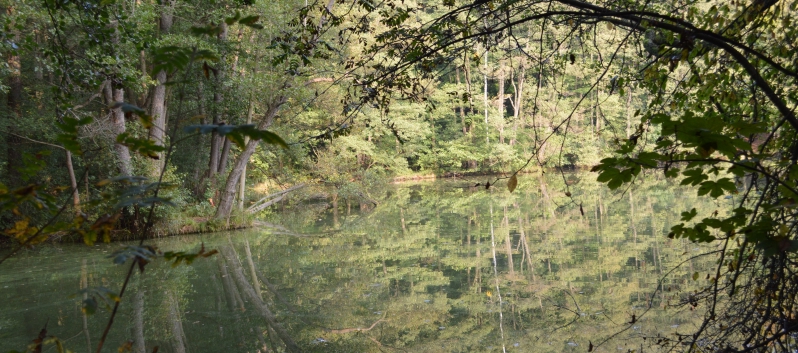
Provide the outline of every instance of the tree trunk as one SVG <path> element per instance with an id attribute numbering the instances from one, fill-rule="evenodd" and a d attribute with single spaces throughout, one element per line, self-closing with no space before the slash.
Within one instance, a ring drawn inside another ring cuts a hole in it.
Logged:
<path id="1" fill-rule="evenodd" d="M 114 144 L 114 150 L 119 161 L 117 161 L 120 175 L 125 176 L 132 176 L 132 167 L 131 156 L 128 147 L 116 142 Z M 126 131 L 124 113 L 121 108 L 111 109 L 111 129 L 114 135 L 114 139 L 119 135 Z M 107 103 L 110 106 L 117 102 L 124 102 L 124 90 L 120 88 L 113 88 L 111 82 L 107 82 L 104 89 Z"/>
<path id="2" fill-rule="evenodd" d="M 68 173 L 70 180 L 70 185 L 72 189 L 73 199 L 73 209 L 76 215 L 80 215 L 80 199 L 77 181 L 74 171 L 72 160 L 72 155 L 70 151 L 66 149 L 66 164 Z"/>
<path id="3" fill-rule="evenodd" d="M 163 146 L 166 129 L 165 103 L 166 95 L 166 88 L 167 76 L 166 71 L 161 70 L 156 76 L 156 80 L 158 81 L 158 85 L 154 87 L 152 99 L 151 113 L 153 120 L 153 125 L 150 129 L 149 136 L 158 146 Z"/>
<path id="4" fill-rule="evenodd" d="M 473 97 L 472 93 L 470 61 L 467 54 L 466 56 L 464 68 L 465 72 L 465 79 L 469 104 L 469 115 L 474 115 L 474 108 Z M 474 126 L 468 126 L 468 132 L 470 133 L 473 127 Z"/>
<path id="5" fill-rule="evenodd" d="M 626 138 L 628 139 L 631 135 L 631 122 L 632 92 L 631 87 L 630 85 L 627 89 L 626 113 Z"/>
<path id="6" fill-rule="evenodd" d="M 504 142 L 504 123 L 505 117 L 504 113 L 505 89 L 505 68 L 503 62 L 502 62 L 499 69 L 499 76 L 498 95 L 497 104 L 499 120 L 498 124 L 499 134 L 499 141 L 502 145 Z"/>
<path id="7" fill-rule="evenodd" d="M 596 138 L 599 140 L 599 144 L 601 142 L 599 136 L 602 126 L 602 122 L 603 118 L 599 99 L 600 99 L 600 95 L 601 89 L 598 87 L 596 87 L 596 126 L 595 130 L 596 134 Z"/>
<path id="8" fill-rule="evenodd" d="M 483 77 L 484 79 L 484 106 L 485 110 L 484 115 L 484 120 L 486 132 L 486 144 L 489 144 L 489 132 L 488 134 L 489 129 L 488 110 L 489 106 L 488 95 L 488 68 L 489 50 L 486 46 L 485 51 L 485 61 Z"/>
<path id="9" fill-rule="evenodd" d="M 465 135 L 467 132 L 467 128 L 466 124 L 464 108 L 462 99 L 459 95 L 456 99 L 457 99 L 457 105 L 459 108 L 459 112 L 463 134 Z M 457 90 L 459 93 L 461 82 L 460 73 L 460 69 L 459 65 L 456 69 L 456 76 Z"/>
<path id="10" fill-rule="evenodd" d="M 164 146 L 164 140 L 167 128 L 165 102 L 166 100 L 166 89 L 167 75 L 166 71 L 160 71 L 156 76 L 157 84 L 153 91 L 151 114 L 153 118 L 153 125 L 150 129 L 149 134 L 150 138 L 159 146 Z M 163 36 L 169 32 L 173 23 L 173 13 L 175 4 L 175 0 L 162 0 L 161 12 L 159 20 L 159 27 L 160 35 Z M 162 168 L 162 159 L 153 160 L 153 173 L 158 174 Z"/>
<path id="11" fill-rule="evenodd" d="M 224 189 L 221 192 L 219 203 L 215 214 L 215 218 L 220 219 L 229 217 L 235 198 L 236 190 L 242 174 L 250 158 L 255 151 L 261 140 L 251 140 L 245 147 L 236 160 L 231 171 L 228 176 Z M 288 99 L 284 96 L 280 96 L 269 107 L 263 119 L 257 129 L 265 129 L 271 126 L 274 118 L 281 107 Z"/>
<path id="12" fill-rule="evenodd" d="M 525 79 L 525 59 L 521 59 L 521 65 L 518 71 L 518 77 L 517 86 L 515 89 L 515 94 L 514 115 L 513 119 L 514 123 L 513 128 L 513 139 L 510 144 L 514 144 L 517 140 L 517 132 L 518 128 L 519 120 L 521 116 L 523 99 L 523 91 Z"/>
<path id="13" fill-rule="evenodd" d="M 242 212 L 244 211 L 244 207 L 246 187 L 246 175 L 247 169 L 245 164 L 242 172 L 239 183 L 239 195 L 238 199 L 239 203 L 239 211 Z M 251 97 L 247 114 L 247 119 L 246 123 L 251 125 L 254 112 L 254 102 Z M 249 137 L 245 137 L 245 147 L 249 142 Z"/>
<path id="14" fill-rule="evenodd" d="M 229 152 L 231 147 L 230 140 L 226 138 L 221 138 L 224 140 L 222 150 L 219 159 L 219 164 L 218 168 L 217 173 L 221 174 L 226 170 L 229 157 Z"/>
<path id="15" fill-rule="evenodd" d="M 223 98 L 222 89 L 222 84 L 224 77 L 224 71 L 220 64 L 220 66 L 215 77 L 216 81 L 216 84 L 214 88 L 214 110 L 215 110 L 213 122 L 216 125 L 222 124 L 224 119 L 223 110 L 221 106 Z M 211 149 L 209 167 L 209 176 L 213 177 L 218 173 L 221 159 L 220 152 L 220 146 L 223 142 L 218 134 L 214 131 L 212 134 L 211 143 Z M 223 21 L 221 24 L 221 31 L 217 36 L 218 42 L 223 42 L 227 39 L 228 27 Z M 222 55 L 221 63 L 224 63 L 224 55 Z"/>

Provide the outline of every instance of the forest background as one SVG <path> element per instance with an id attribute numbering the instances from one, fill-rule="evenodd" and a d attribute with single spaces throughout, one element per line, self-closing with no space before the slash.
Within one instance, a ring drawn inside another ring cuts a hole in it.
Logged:
<path id="1" fill-rule="evenodd" d="M 697 188 L 698 195 L 733 198 L 738 208 L 697 217 L 696 209 L 686 210 L 670 236 L 720 244 L 715 282 L 699 298 L 713 303 L 690 348 L 705 331 L 745 345 L 788 341 L 796 327 L 793 294 L 798 284 L 790 273 L 794 269 L 797 142 L 798 120 L 795 116 L 796 36 L 792 23 L 796 2 L 760 0 L 725 3 L 681 1 L 674 2 L 486 1 L 466 2 L 291 2 L 71 1 L 47 0 L 42 2 L 18 1 L 3 3 L 2 74 L 6 103 L 2 111 L 2 227 L 12 249 L 0 263 L 21 248 L 54 238 L 78 238 L 91 245 L 96 240 L 234 227 L 303 186 L 312 185 L 304 195 L 370 207 L 369 190 L 397 176 L 424 175 L 497 174 L 480 187 L 506 181 L 511 192 L 523 172 L 589 167 L 612 189 L 625 190 L 644 172 L 658 172 Z M 713 327 L 716 306 L 723 291 L 741 315 L 724 327 Z"/>
<path id="2" fill-rule="evenodd" d="M 167 226 L 215 216 L 225 218 L 235 209 L 242 214 L 264 195 L 299 183 L 323 184 L 326 197 L 369 204 L 368 188 L 397 176 L 513 173 L 533 156 L 545 166 L 585 167 L 595 165 L 612 150 L 612 142 L 630 136 L 641 120 L 635 114 L 645 103 L 646 93 L 625 87 L 592 89 L 588 102 L 574 114 L 570 127 L 558 126 L 589 89 L 600 68 L 595 54 L 578 55 L 582 65 L 570 65 L 544 73 L 546 81 L 535 79 L 529 59 L 512 47 L 509 39 L 485 53 L 478 46 L 455 67 L 441 73 L 425 99 L 392 101 L 387 111 L 368 105 L 344 103 L 352 77 L 346 77 L 346 60 L 366 55 L 364 45 L 349 41 L 342 46 L 335 34 L 318 34 L 319 49 L 308 57 L 286 46 L 285 29 L 305 3 L 256 4 L 224 3 L 193 4 L 142 2 L 98 5 L 90 10 L 39 2 L 6 5 L 6 58 L 4 87 L 8 99 L 3 111 L 3 183 L 11 189 L 40 179 L 47 190 L 67 184 L 76 190 L 71 207 L 95 218 L 106 205 L 91 204 L 107 190 L 97 183 L 119 176 L 157 177 L 164 165 L 160 146 L 174 145 L 164 180 L 175 187 L 166 193 L 176 208 L 159 214 L 165 232 L 180 231 L 180 226 Z M 249 157 L 232 139 L 224 139 L 217 131 L 201 135 L 184 127 L 200 125 L 243 125 L 249 123 L 269 128 L 289 144 L 288 149 L 259 144 Z M 192 67 L 169 62 L 171 54 L 189 55 L 196 49 Z M 135 139 L 152 141 L 158 151 L 148 151 Z M 76 132 L 67 138 L 60 124 L 67 124 Z M 555 132 L 554 136 L 541 145 L 539 135 Z M 230 184 L 234 174 L 248 186 Z M 351 26 L 342 15 L 336 28 Z M 81 152 L 65 150 L 64 145 L 79 147 Z M 438 14 L 432 10 L 424 15 L 429 20 Z M 138 115 L 147 116 L 145 123 L 137 123 Z M 112 110 L 117 101 L 129 104 Z M 226 24 L 238 12 L 241 17 Z M 120 217 L 132 217 L 130 209 Z M 632 60 L 630 51 L 622 60 Z M 34 173 L 37 162 L 43 167 Z"/>

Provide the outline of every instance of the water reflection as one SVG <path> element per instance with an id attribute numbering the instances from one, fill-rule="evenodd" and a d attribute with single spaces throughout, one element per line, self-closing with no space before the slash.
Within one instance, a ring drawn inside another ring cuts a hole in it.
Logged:
<path id="1" fill-rule="evenodd" d="M 699 313 L 666 307 L 704 280 L 692 281 L 692 273 L 704 271 L 714 258 L 692 260 L 663 278 L 676 264 L 703 250 L 691 243 L 664 237 L 681 211 L 695 207 L 708 213 L 716 209 L 663 180 L 648 180 L 644 188 L 614 194 L 591 182 L 592 176 L 575 175 L 548 179 L 525 175 L 514 194 L 501 189 L 468 188 L 465 181 L 408 184 L 374 190 L 372 197 L 383 201 L 368 211 L 330 209 L 328 205 L 303 205 L 292 212 L 270 215 L 261 229 L 163 240 L 157 244 L 163 251 L 196 249 L 201 241 L 220 252 L 217 256 L 174 268 L 155 262 L 134 279 L 105 349 L 110 352 L 129 341 L 134 352 L 150 352 L 157 345 L 160 352 L 238 351 L 245 352 L 313 351 L 324 352 L 491 352 L 550 352 L 587 351 L 587 346 L 622 332 L 596 350 L 639 349 L 641 338 L 689 330 Z M 35 249 L 3 265 L 0 279 L 0 351 L 24 348 L 47 322 L 49 332 L 66 341 L 72 351 L 86 352 L 106 323 L 108 313 L 101 309 L 87 317 L 80 310 L 81 295 L 69 297 L 83 288 L 104 287 L 118 291 L 126 268 L 112 265 L 107 257 L 119 244 L 90 247 L 61 245 Z M 563 194 L 568 182 L 572 198 Z M 661 291 L 654 292 L 661 277 Z M 655 308 L 641 317 L 649 306 Z"/>

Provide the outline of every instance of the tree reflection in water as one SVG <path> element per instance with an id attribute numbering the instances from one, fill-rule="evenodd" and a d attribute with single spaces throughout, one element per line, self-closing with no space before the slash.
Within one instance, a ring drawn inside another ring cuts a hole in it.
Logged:
<path id="1" fill-rule="evenodd" d="M 157 246 L 163 250 L 188 250 L 204 241 L 206 247 L 221 250 L 215 259 L 197 260 L 193 265 L 175 267 L 155 262 L 136 280 L 131 301 L 121 307 L 123 319 L 112 330 L 108 342 L 134 341 L 135 350 L 149 352 L 157 344 L 162 352 L 243 351 L 364 352 L 405 351 L 409 352 L 520 351 L 550 352 L 587 351 L 588 346 L 615 337 L 595 350 L 638 349 L 645 338 L 690 332 L 702 311 L 670 306 L 695 288 L 707 284 L 706 270 L 716 259 L 710 256 L 693 259 L 673 270 L 678 263 L 707 250 L 682 239 L 671 240 L 665 236 L 671 224 L 679 221 L 679 211 L 695 207 L 706 214 L 720 207 L 705 202 L 665 180 L 647 180 L 642 187 L 622 194 L 611 194 L 586 175 L 570 187 L 572 198 L 559 194 L 565 188 L 561 178 L 522 177 L 514 194 L 496 186 L 492 189 L 461 187 L 470 181 L 443 181 L 398 185 L 373 191 L 371 197 L 382 201 L 369 211 L 337 212 L 319 205 L 297 204 L 292 211 L 264 216 L 270 227 L 227 233 L 162 239 Z M 87 338 L 79 305 L 82 297 L 69 297 L 82 286 L 118 288 L 124 270 L 105 258 L 120 244 L 91 247 L 64 245 L 42 247 L 9 261 L 0 278 L 3 306 L 0 310 L 0 352 L 25 347 L 49 318 L 49 332 L 62 338 L 73 351 L 85 351 Z M 99 310 L 85 322 L 89 333 L 99 332 L 109 313 Z M 81 261 L 88 257 L 87 275 L 81 276 Z"/>

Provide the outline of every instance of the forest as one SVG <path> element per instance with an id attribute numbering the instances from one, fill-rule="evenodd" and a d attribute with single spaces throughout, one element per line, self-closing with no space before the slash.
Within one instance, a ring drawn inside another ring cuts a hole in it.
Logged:
<path id="1" fill-rule="evenodd" d="M 180 305 L 189 305 L 191 268 L 216 263 L 217 305 L 245 312 L 244 302 L 263 315 L 258 346 L 241 351 L 312 351 L 313 325 L 322 332 L 346 332 L 306 322 L 315 313 L 262 279 L 252 258 L 268 257 L 272 247 L 291 249 L 299 244 L 323 252 L 323 259 L 283 258 L 260 269 L 299 298 L 331 299 L 294 283 L 284 271 L 305 265 L 323 273 L 340 261 L 364 266 L 380 262 L 382 297 L 418 298 L 413 275 L 422 277 L 452 302 L 455 281 L 473 289 L 471 305 L 439 307 L 440 321 L 475 309 L 486 294 L 504 322 L 502 291 L 512 291 L 520 306 L 511 305 L 513 321 L 547 316 L 542 297 L 564 309 L 572 302 L 533 275 L 547 268 L 551 281 L 565 281 L 580 316 L 574 283 L 598 276 L 598 281 L 643 269 L 639 256 L 654 262 L 659 271 L 646 272 L 653 295 L 640 300 L 644 288 L 635 288 L 634 308 L 678 307 L 688 311 L 691 329 L 667 336 L 635 329 L 645 313 L 618 311 L 605 318 L 614 323 L 579 345 L 570 337 L 562 350 L 611 351 L 609 341 L 631 329 L 649 350 L 701 352 L 792 352 L 798 348 L 796 252 L 798 248 L 798 121 L 796 1 L 480 0 L 293 1 L 223 0 L 2 0 L 0 87 L 6 103 L 0 107 L 0 285 L 13 284 L 39 250 L 80 242 L 85 249 L 113 249 L 106 265 L 125 269 L 102 272 L 103 286 L 89 287 L 89 253 L 69 247 L 83 267 L 70 270 L 80 280 L 81 312 L 88 351 L 154 351 L 137 332 L 128 346 L 106 341 L 120 310 L 162 300 L 162 311 L 175 313 L 157 338 L 171 342 L 165 351 L 185 352 L 188 340 L 180 324 Z M 506 236 L 504 253 L 476 243 L 474 263 L 441 261 L 443 246 L 391 253 L 392 244 L 436 243 L 443 228 L 471 251 L 471 227 L 494 238 L 494 214 Z M 337 342 L 339 351 L 432 350 L 439 333 L 407 335 L 412 327 L 358 341 Z M 563 262 L 585 267 L 568 276 L 550 260 L 595 231 L 597 241 L 584 256 L 610 242 L 613 256 L 596 255 L 600 264 L 614 269 L 593 271 L 584 259 Z M 2 332 L 8 325 L 0 316 L 0 339 L 16 343 L 0 349 L 40 352 L 50 344 L 65 352 L 70 343 L 47 333 L 47 317 L 34 324 L 40 336 Z M 263 229 L 299 240 L 287 242 L 261 237 L 215 242 L 204 236 L 239 229 Z M 633 195 L 646 194 L 650 236 L 639 248 Z M 152 268 L 175 286 L 145 299 L 143 277 Z M 329 260 L 322 247 L 361 249 L 365 258 Z M 479 322 L 459 333 L 465 337 L 478 331 L 493 309 L 459 319 Z M 660 241 L 682 249 L 704 249 L 703 254 L 668 252 L 664 271 Z M 488 330 L 460 351 L 491 350 L 479 344 L 498 333 Z M 190 246 L 169 247 L 166 236 L 191 235 Z M 685 288 L 683 294 L 665 299 L 665 283 Z M 388 229 L 354 224 L 361 218 L 393 225 Z M 411 227 L 404 221 L 421 210 L 432 210 Z M 547 240 L 531 250 L 525 231 Z M 486 292 L 490 279 L 480 276 L 492 266 L 496 288 Z M 384 317 L 370 327 L 392 326 L 401 319 Z M 86 324 L 95 310 L 104 324 Z M 613 234 L 635 243 L 627 251 Z M 556 234 L 556 221 L 575 233 Z M 317 277 L 326 282 L 343 275 L 337 272 Z M 440 221 L 440 213 L 457 215 L 456 220 Z M 422 186 L 396 187 L 406 181 L 422 182 Z"/>

